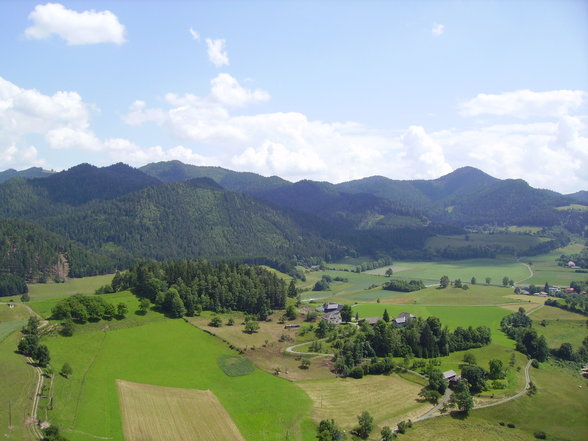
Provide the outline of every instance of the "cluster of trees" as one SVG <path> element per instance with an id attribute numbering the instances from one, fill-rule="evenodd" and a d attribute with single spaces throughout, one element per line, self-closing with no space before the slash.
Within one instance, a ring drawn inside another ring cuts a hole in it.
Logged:
<path id="1" fill-rule="evenodd" d="M 568 342 L 562 343 L 558 349 L 552 350 L 552 354 L 556 357 L 566 361 L 570 361 L 578 363 L 583 363 L 588 362 L 588 337 L 585 337 L 582 342 L 582 345 L 575 352 L 572 344 Z"/>
<path id="2" fill-rule="evenodd" d="M 580 253 L 567 255 L 562 255 L 557 259 L 558 265 L 567 267 L 569 261 L 573 261 L 576 265 L 582 268 L 588 268 L 588 247 L 584 247 Z"/>
<path id="3" fill-rule="evenodd" d="M 383 285 L 383 289 L 387 290 L 405 292 L 411 292 L 420 290 L 426 288 L 422 280 L 412 280 L 408 281 L 395 279 L 389 281 Z"/>
<path id="4" fill-rule="evenodd" d="M 0 297 L 13 296 L 28 293 L 28 288 L 26 283 L 24 279 L 18 275 L 10 274 L 0 274 Z"/>
<path id="5" fill-rule="evenodd" d="M 452 332 L 435 317 L 429 317 L 425 320 L 418 318 L 409 321 L 405 327 L 398 328 L 392 323 L 388 323 L 384 320 L 378 321 L 373 327 L 365 323 L 358 328 L 354 328 L 350 330 L 335 330 L 329 337 L 332 347 L 336 349 L 335 364 L 336 370 L 343 375 L 349 375 L 356 366 L 363 368 L 365 374 L 386 372 L 373 372 L 379 370 L 385 370 L 386 366 L 382 365 L 373 366 L 369 364 L 362 366 L 364 359 L 375 357 L 406 357 L 433 358 L 447 355 L 451 352 L 481 347 L 490 343 L 491 339 L 491 330 L 485 326 L 464 328 L 458 327 Z"/>
<path id="6" fill-rule="evenodd" d="M 112 304 L 105 301 L 102 297 L 96 296 L 86 296 L 78 294 L 66 298 L 57 303 L 52 309 L 52 318 L 58 320 L 73 320 L 79 323 L 84 323 L 88 321 L 97 321 L 101 319 L 110 320 L 116 317 L 123 318 L 128 312 L 128 307 L 123 303 L 119 303 L 116 307 Z M 70 328 L 69 324 L 65 327 Z"/>
<path id="7" fill-rule="evenodd" d="M 376 260 L 368 262 L 363 263 L 355 267 L 355 272 L 358 273 L 386 266 L 390 266 L 393 264 L 392 260 L 389 256 L 385 256 Z"/>
<path id="8" fill-rule="evenodd" d="M 35 317 L 30 317 L 26 326 L 23 330 L 24 337 L 19 341 L 17 349 L 20 353 L 33 359 L 39 366 L 43 367 L 47 366 L 50 360 L 50 355 L 48 347 L 39 343 L 40 336 L 39 335 L 39 320 Z"/>
<path id="9" fill-rule="evenodd" d="M 566 302 L 561 302 L 557 300 L 553 299 L 546 299 L 545 305 L 555 307 L 574 312 L 586 315 L 588 314 L 588 301 L 587 296 L 583 294 L 567 293 L 561 293 L 557 295 L 557 296 L 563 299 Z"/>
<path id="10" fill-rule="evenodd" d="M 501 329 L 512 339 L 516 341 L 516 350 L 517 350 L 541 362 L 545 361 L 548 357 L 549 351 L 545 337 L 538 335 L 536 330 L 532 326 L 533 320 L 526 315 L 525 309 L 521 307 L 517 312 L 504 317 L 501 321 Z"/>
<path id="11" fill-rule="evenodd" d="M 184 260 L 180 261 L 156 263 L 142 263 L 134 266 L 126 272 L 116 273 L 111 285 L 114 291 L 129 289 L 140 298 L 147 298 L 163 311 L 175 317 L 198 314 L 201 310 L 211 310 L 216 312 L 239 311 L 257 315 L 259 319 L 265 319 L 272 309 L 285 309 L 287 295 L 295 297 L 297 292 L 293 282 L 287 288 L 285 282 L 274 273 L 262 267 L 236 263 L 212 263 L 206 260 Z"/>
<path id="12" fill-rule="evenodd" d="M 343 430 L 337 425 L 333 419 L 327 419 L 320 422 L 317 428 L 317 441 L 338 441 L 346 439 L 346 436 Z M 357 416 L 358 424 L 351 432 L 354 437 L 361 439 L 368 439 L 375 427 L 374 423 L 374 419 L 369 412 L 364 411 L 359 415 Z M 396 436 L 388 425 L 382 428 L 380 433 L 382 441 L 390 441 L 396 438 Z"/>
<path id="13" fill-rule="evenodd" d="M 348 282 L 348 279 L 339 276 L 335 277 L 334 278 L 328 275 L 323 275 L 321 279 L 322 280 L 317 281 L 313 287 L 313 291 L 323 291 L 330 290 L 330 285 L 333 281 L 340 282 Z"/>

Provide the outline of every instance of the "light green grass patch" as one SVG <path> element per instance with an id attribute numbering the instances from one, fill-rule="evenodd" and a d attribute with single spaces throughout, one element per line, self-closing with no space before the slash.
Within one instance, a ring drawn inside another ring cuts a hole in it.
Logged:
<path id="1" fill-rule="evenodd" d="M 1 342 L 9 335 L 16 330 L 22 328 L 28 322 L 23 320 L 23 321 L 0 322 L 0 342 Z"/>
<path id="2" fill-rule="evenodd" d="M 70 295 L 78 293 L 87 294 L 93 294 L 97 288 L 112 282 L 114 274 L 107 275 L 104 275 L 81 278 L 75 278 L 69 279 L 64 283 L 29 284 L 29 293 L 32 302 L 43 298 L 66 297 Z"/>
<path id="3" fill-rule="evenodd" d="M 490 246 L 494 245 L 514 248 L 516 252 L 520 252 L 525 251 L 529 248 L 545 240 L 539 237 L 526 234 L 498 233 L 493 234 L 475 233 L 469 233 L 464 235 L 440 235 L 429 238 L 426 243 L 426 247 L 433 250 L 438 249 L 443 249 L 447 247 L 456 247 L 454 248 L 473 246 Z"/>
<path id="4" fill-rule="evenodd" d="M 234 377 L 241 376 L 251 374 L 255 368 L 251 362 L 245 358 L 238 355 L 224 354 L 217 357 L 217 362 L 219 366 L 227 376 Z"/>
<path id="5" fill-rule="evenodd" d="M 569 204 L 571 205 L 556 207 L 557 210 L 564 211 L 588 211 L 588 207 L 587 205 L 575 204 Z"/>
<path id="6" fill-rule="evenodd" d="M 394 273 L 392 277 L 405 280 L 416 279 L 422 280 L 427 284 L 438 284 L 440 279 L 443 275 L 447 275 L 451 281 L 459 278 L 463 282 L 469 284 L 472 277 L 476 278 L 478 284 L 483 284 L 486 277 L 490 277 L 493 284 L 501 284 L 504 275 L 517 282 L 530 276 L 529 270 L 521 263 L 512 260 L 500 259 L 470 259 L 468 260 L 433 262 L 426 262 L 404 261 L 395 262 L 391 267 Z M 383 275 L 387 268 L 381 268 L 375 270 L 367 271 L 367 273 L 376 275 L 381 274 Z"/>

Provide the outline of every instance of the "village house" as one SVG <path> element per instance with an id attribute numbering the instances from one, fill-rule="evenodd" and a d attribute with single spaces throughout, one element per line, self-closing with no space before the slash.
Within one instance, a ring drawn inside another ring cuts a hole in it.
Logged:
<path id="1" fill-rule="evenodd" d="M 359 323 L 366 323 L 370 325 L 370 326 L 374 326 L 379 320 L 383 320 L 382 319 L 381 317 L 368 317 L 360 320 Z"/>
<path id="2" fill-rule="evenodd" d="M 341 305 L 336 303 L 330 302 L 326 302 L 321 306 L 316 308 L 317 313 L 318 312 L 322 312 L 327 313 L 332 312 L 341 311 L 344 305 Z"/>
<path id="3" fill-rule="evenodd" d="M 330 324 L 337 326 L 341 324 L 342 323 L 342 319 L 339 311 L 337 309 L 336 311 L 332 311 L 324 314 L 321 318 L 321 319 L 325 320 Z"/>
<path id="4" fill-rule="evenodd" d="M 443 372 L 444 379 L 448 381 L 449 382 L 455 382 L 459 381 L 460 377 L 458 376 L 454 370 L 450 370 Z"/>
<path id="5" fill-rule="evenodd" d="M 404 327 L 411 320 L 415 318 L 415 315 L 409 313 L 404 312 L 400 314 L 393 320 L 396 327 Z"/>

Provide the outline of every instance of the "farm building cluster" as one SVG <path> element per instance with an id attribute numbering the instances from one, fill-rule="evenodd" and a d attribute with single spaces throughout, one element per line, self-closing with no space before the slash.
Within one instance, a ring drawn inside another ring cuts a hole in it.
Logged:
<path id="1" fill-rule="evenodd" d="M 326 302 L 321 306 L 316 308 L 316 311 L 324 313 L 321 317 L 322 320 L 325 320 L 329 323 L 336 326 L 342 324 L 342 319 L 340 313 L 344 305 L 331 302 Z M 416 316 L 410 313 L 403 312 L 391 320 L 395 327 L 403 327 Z M 372 326 L 382 319 L 381 317 L 367 317 L 359 321 L 360 324 L 364 322 Z"/>

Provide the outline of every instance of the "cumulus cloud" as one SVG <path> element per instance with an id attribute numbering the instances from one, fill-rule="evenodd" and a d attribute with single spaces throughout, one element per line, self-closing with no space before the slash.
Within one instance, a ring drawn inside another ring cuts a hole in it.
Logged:
<path id="1" fill-rule="evenodd" d="M 81 12 L 77 12 L 66 8 L 62 5 L 57 3 L 48 3 L 44 5 L 37 5 L 29 15 L 29 19 L 34 23 L 24 31 L 27 38 L 34 39 L 47 39 L 55 35 L 63 39 L 70 45 L 81 45 L 103 43 L 113 43 L 119 45 L 125 43 L 125 27 L 119 21 L 116 15 L 109 11 L 101 11 L 89 10 Z"/>
<path id="2" fill-rule="evenodd" d="M 543 92 L 536 92 L 529 90 L 521 90 L 497 94 L 479 94 L 474 98 L 460 104 L 460 112 L 462 116 L 492 115 L 513 117 L 522 119 L 552 117 L 561 117 L 579 108 L 586 100 L 586 92 L 579 90 L 559 90 Z"/>
<path id="3" fill-rule="evenodd" d="M 426 133 L 423 127 L 417 126 L 410 126 L 401 139 L 405 152 L 405 158 L 411 162 L 411 169 L 420 170 L 427 174 L 424 177 L 434 178 L 448 173 L 452 171 L 452 167 L 446 162 L 443 149 L 439 143 Z"/>
<path id="4" fill-rule="evenodd" d="M 192 28 L 190 26 L 189 31 L 189 32 L 194 40 L 199 42 L 200 40 L 200 33 Z"/>
<path id="5" fill-rule="evenodd" d="M 229 107 L 241 107 L 253 103 L 268 101 L 270 99 L 270 95 L 265 91 L 260 89 L 248 89 L 241 86 L 235 78 L 228 74 L 222 73 L 212 80 L 211 85 L 211 97 L 220 103 Z"/>
<path id="6" fill-rule="evenodd" d="M 216 67 L 229 66 L 229 61 L 228 54 L 225 48 L 226 44 L 225 39 L 214 39 L 206 38 L 205 42 L 207 46 L 207 51 L 209 59 Z"/>
<path id="7" fill-rule="evenodd" d="M 442 24 L 434 24 L 432 28 L 431 29 L 431 33 L 433 37 L 439 37 L 444 34 L 445 30 L 445 26 Z"/>
<path id="8" fill-rule="evenodd" d="M 14 144 L 18 138 L 26 134 L 43 134 L 50 130 L 60 127 L 67 127 L 82 128 L 87 127 L 92 106 L 84 102 L 79 94 L 74 91 L 59 91 L 51 95 L 46 95 L 34 89 L 23 89 L 0 76 L 0 140 Z"/>
<path id="9" fill-rule="evenodd" d="M 31 146 L 20 148 L 12 145 L 2 149 L 0 147 L 0 170 L 11 168 L 16 169 L 25 169 L 34 166 L 42 166 L 46 163 L 38 157 L 38 151 L 35 146 Z"/>

